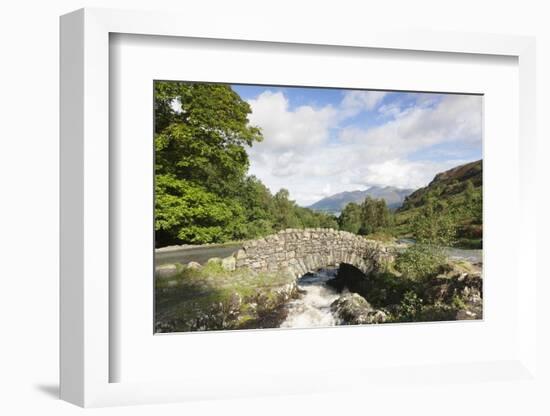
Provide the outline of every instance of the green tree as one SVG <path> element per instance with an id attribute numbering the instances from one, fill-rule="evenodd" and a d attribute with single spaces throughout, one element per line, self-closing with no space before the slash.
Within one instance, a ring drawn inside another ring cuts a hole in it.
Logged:
<path id="1" fill-rule="evenodd" d="M 272 216 L 273 214 L 274 227 L 276 231 L 282 230 L 288 228 L 299 228 L 303 226 L 296 214 L 297 207 L 294 201 L 289 199 L 289 191 L 283 188 L 276 193 L 273 198 L 273 209 Z"/>
<path id="2" fill-rule="evenodd" d="M 232 238 L 238 238 L 243 235 L 243 228 L 245 220 L 243 208 L 233 200 L 222 198 L 189 181 L 178 179 L 170 175 L 156 175 L 156 214 L 155 218 L 156 240 L 161 241 L 165 244 L 172 244 L 182 241 L 195 244 L 222 242 Z"/>
<path id="3" fill-rule="evenodd" d="M 478 224 L 482 224 L 482 191 L 481 187 L 478 189 L 475 188 L 473 183 L 470 179 L 466 183 L 464 191 L 464 200 L 463 209 L 466 217 L 471 219 L 474 223 Z"/>
<path id="4" fill-rule="evenodd" d="M 290 197 L 288 190 L 282 189 L 274 195 L 260 180 L 253 176 L 247 176 L 249 165 L 247 148 L 262 139 L 260 130 L 248 124 L 249 105 L 238 96 L 229 86 L 213 84 L 159 81 L 154 83 L 155 103 L 155 234 L 157 246 L 182 243 L 200 244 L 263 236 L 287 228 L 315 227 L 338 228 L 337 218 L 329 214 L 315 212 L 307 208 L 299 207 Z"/>
<path id="5" fill-rule="evenodd" d="M 298 227 L 308 228 L 312 228 L 319 227 L 319 222 L 320 224 L 319 218 L 316 213 L 309 209 L 302 207 L 296 206 L 293 208 L 294 214 L 299 224 Z"/>
<path id="6" fill-rule="evenodd" d="M 247 115 L 251 112 L 250 106 L 226 85 L 195 83 L 175 83 L 155 82 L 155 89 L 158 106 L 155 119 L 157 124 L 155 128 L 156 172 L 160 174 L 171 174 L 180 179 L 184 179 L 199 183 L 208 190 L 220 195 L 236 195 L 239 191 L 239 187 L 248 169 L 249 163 L 245 147 L 262 139 L 259 129 L 248 125 Z M 179 109 L 173 104 L 178 103 Z"/>
<path id="7" fill-rule="evenodd" d="M 255 238 L 261 236 L 270 234 L 274 231 L 272 218 L 273 206 L 273 197 L 267 187 L 258 179 L 254 176 L 249 176 L 244 181 L 241 194 L 239 198 L 244 209 L 246 218 L 245 231 L 246 238 Z"/>
<path id="8" fill-rule="evenodd" d="M 357 234 L 361 227 L 362 222 L 361 205 L 351 202 L 345 206 L 340 215 L 338 219 L 338 222 L 340 229 Z"/>
<path id="9" fill-rule="evenodd" d="M 470 206 L 474 202 L 475 198 L 475 188 L 472 181 L 467 179 L 464 190 L 465 205 Z"/>
<path id="10" fill-rule="evenodd" d="M 412 220 L 412 224 L 413 235 L 417 243 L 433 246 L 449 246 L 453 244 L 456 236 L 457 228 L 457 222 L 454 213 L 448 209 L 445 204 L 440 204 L 436 202 L 434 198 L 428 198 L 426 204 Z"/>
<path id="11" fill-rule="evenodd" d="M 361 224 L 358 233 L 364 235 L 371 234 L 381 230 L 387 229 L 391 224 L 391 214 L 384 199 L 374 199 L 369 196 L 368 195 L 360 206 L 361 210 L 360 219 L 361 217 Z"/>
<path id="12" fill-rule="evenodd" d="M 262 139 L 260 130 L 249 125 L 247 117 L 251 111 L 250 106 L 237 95 L 228 85 L 158 81 L 154 83 L 155 103 L 155 166 L 156 182 L 155 226 L 157 244 L 162 245 L 175 242 L 203 243 L 238 238 L 246 234 L 244 209 L 238 198 L 242 192 L 249 163 L 246 147 Z"/>
<path id="13" fill-rule="evenodd" d="M 377 219 L 378 229 L 386 229 L 392 225 L 393 219 L 392 215 L 384 199 L 377 199 Z"/>
<path id="14" fill-rule="evenodd" d="M 453 212 L 448 210 L 447 204 L 437 203 L 434 198 L 428 198 L 425 205 L 413 219 L 411 224 L 415 243 L 397 256 L 396 268 L 410 278 L 417 280 L 430 278 L 438 272 L 443 264 L 446 260 L 445 246 L 451 246 L 455 240 L 457 229 L 457 222 Z"/>
<path id="15" fill-rule="evenodd" d="M 338 219 L 333 215 L 326 213 L 316 213 L 319 223 L 318 227 L 325 228 L 334 229 L 338 230 L 339 228 Z"/>

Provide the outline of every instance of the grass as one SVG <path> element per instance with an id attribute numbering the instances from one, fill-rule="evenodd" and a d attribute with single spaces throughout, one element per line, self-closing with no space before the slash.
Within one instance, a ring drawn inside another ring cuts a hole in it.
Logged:
<path id="1" fill-rule="evenodd" d="M 365 238 L 368 239 L 377 241 L 385 243 L 391 243 L 395 241 L 395 238 L 392 233 L 391 233 L 387 231 L 377 231 L 377 232 L 366 235 Z"/>
<path id="2" fill-rule="evenodd" d="M 465 260 L 449 260 L 448 263 L 449 264 L 448 268 L 463 273 L 471 273 L 477 271 L 477 268 L 469 262 Z"/>
<path id="3" fill-rule="evenodd" d="M 278 289 L 295 281 L 294 277 L 284 273 L 255 273 L 245 269 L 240 269 L 233 271 L 227 271 L 223 269 L 220 263 L 210 262 L 200 268 L 194 269 L 178 265 L 179 273 L 170 279 L 156 279 L 155 304 L 155 312 L 158 330 L 162 332 L 187 331 L 202 329 L 220 329 L 237 328 L 251 321 L 257 321 L 262 313 L 266 314 L 278 306 L 280 293 Z"/>

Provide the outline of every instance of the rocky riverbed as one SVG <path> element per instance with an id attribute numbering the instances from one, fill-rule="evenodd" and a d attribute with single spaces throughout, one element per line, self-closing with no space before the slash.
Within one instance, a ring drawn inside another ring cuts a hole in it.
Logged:
<path id="1" fill-rule="evenodd" d="M 326 283 L 343 295 L 331 306 L 342 324 L 361 324 L 395 322 L 420 322 L 483 319 L 483 284 L 481 270 L 470 263 L 451 261 L 441 267 L 440 273 L 424 280 L 416 281 L 388 272 L 373 273 L 366 275 L 349 265 L 341 264 L 337 277 Z"/>

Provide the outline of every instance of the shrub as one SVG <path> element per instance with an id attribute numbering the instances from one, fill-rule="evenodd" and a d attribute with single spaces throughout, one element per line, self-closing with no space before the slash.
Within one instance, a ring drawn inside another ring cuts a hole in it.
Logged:
<path id="1" fill-rule="evenodd" d="M 436 246 L 418 243 L 411 246 L 397 256 L 395 268 L 406 276 L 415 280 L 426 279 L 432 277 L 437 274 L 441 267 L 446 262 L 446 257 L 443 250 Z"/>
<path id="2" fill-rule="evenodd" d="M 417 320 L 416 317 L 421 312 L 422 308 L 423 301 L 416 293 L 412 291 L 408 291 L 404 296 L 397 309 L 397 311 L 394 317 L 394 321 L 403 322 L 412 322 Z"/>
<path id="3" fill-rule="evenodd" d="M 456 309 L 454 306 L 441 303 L 435 303 L 437 304 L 423 306 L 418 316 L 417 321 L 425 322 L 444 321 L 456 320 L 457 307 Z"/>

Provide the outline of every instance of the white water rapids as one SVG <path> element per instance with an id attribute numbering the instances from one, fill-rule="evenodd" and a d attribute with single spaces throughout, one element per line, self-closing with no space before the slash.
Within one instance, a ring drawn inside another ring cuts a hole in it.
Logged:
<path id="1" fill-rule="evenodd" d="M 305 328 L 335 326 L 337 324 L 335 318 L 330 310 L 330 306 L 340 295 L 330 287 L 326 285 L 326 281 L 332 279 L 336 273 L 336 269 L 324 269 L 312 274 L 306 275 L 298 281 L 298 286 L 305 293 L 299 298 L 289 303 L 287 317 L 281 325 L 282 328 Z"/>
<path id="2" fill-rule="evenodd" d="M 280 326 L 282 328 L 299 328 L 328 327 L 340 324 L 336 319 L 330 309 L 330 305 L 341 296 L 332 288 L 325 283 L 336 276 L 337 269 L 322 269 L 314 273 L 305 275 L 298 280 L 298 286 L 302 293 L 300 298 L 293 300 L 287 305 L 288 311 L 287 317 Z M 477 262 L 482 261 L 481 250 L 471 250 L 447 248 L 450 258 L 455 258 L 464 259 L 471 262 Z"/>

